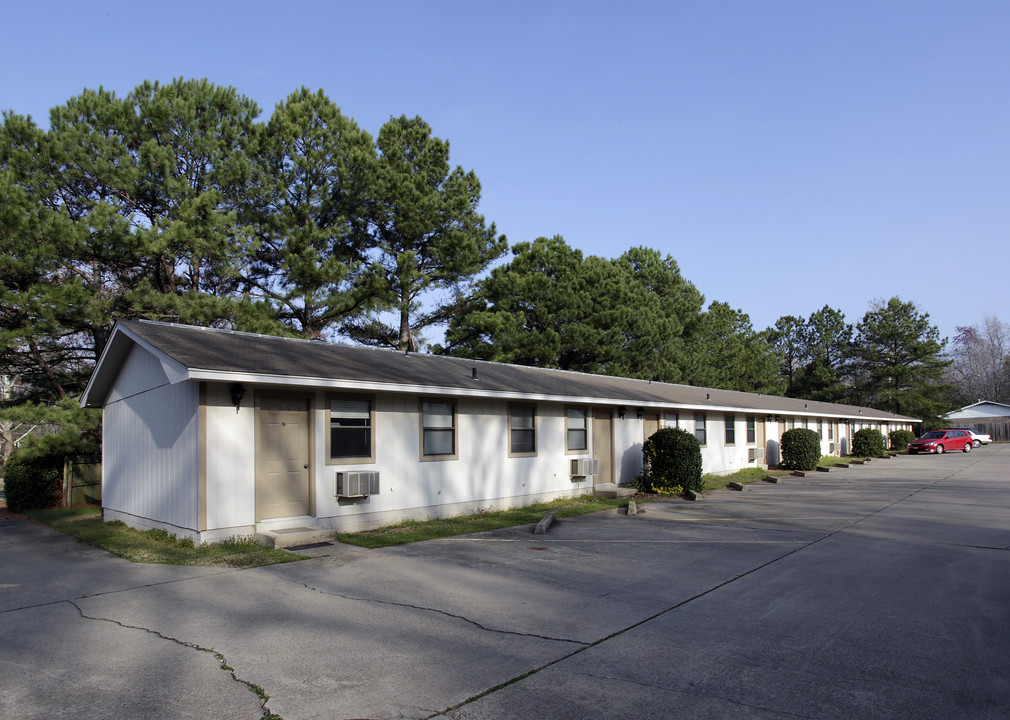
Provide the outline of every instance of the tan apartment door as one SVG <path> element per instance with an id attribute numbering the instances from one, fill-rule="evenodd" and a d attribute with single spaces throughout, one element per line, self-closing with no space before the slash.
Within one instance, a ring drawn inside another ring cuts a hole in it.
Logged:
<path id="1" fill-rule="evenodd" d="M 592 423 L 593 457 L 598 460 L 598 473 L 594 478 L 594 486 L 602 484 L 616 482 L 613 478 L 613 456 L 612 423 L 610 411 L 594 410 Z"/>
<path id="2" fill-rule="evenodd" d="M 768 460 L 767 453 L 766 430 L 766 421 L 763 419 L 758 419 L 755 424 L 756 428 L 755 445 L 757 449 L 761 450 L 761 458 L 756 461 L 756 465 L 763 465 L 767 466 Z"/>
<path id="3" fill-rule="evenodd" d="M 660 413 L 653 411 L 647 411 L 644 416 L 644 435 L 643 440 L 647 440 L 660 429 Z"/>
<path id="4" fill-rule="evenodd" d="M 255 511 L 257 521 L 276 518 L 307 515 L 310 509 L 309 472 L 309 404 L 307 398 L 260 396 L 257 401 Z"/>

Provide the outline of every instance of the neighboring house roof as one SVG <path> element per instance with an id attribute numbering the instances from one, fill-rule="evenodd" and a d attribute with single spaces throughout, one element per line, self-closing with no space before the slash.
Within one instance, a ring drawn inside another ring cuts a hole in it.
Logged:
<path id="1" fill-rule="evenodd" d="M 947 419 L 960 419 L 979 418 L 1002 417 L 1010 417 L 1010 405 L 1005 404 L 992 401 L 980 401 L 964 407 L 947 415 Z"/>
<path id="2" fill-rule="evenodd" d="M 357 389 L 428 394 L 668 408 L 707 409 L 879 421 L 917 422 L 912 418 L 870 408 L 699 387 L 415 353 L 147 321 L 118 322 L 81 401 L 85 407 L 102 407 L 133 344 L 142 346 L 159 358 L 171 383 L 187 380 L 260 383 L 304 387 Z"/>

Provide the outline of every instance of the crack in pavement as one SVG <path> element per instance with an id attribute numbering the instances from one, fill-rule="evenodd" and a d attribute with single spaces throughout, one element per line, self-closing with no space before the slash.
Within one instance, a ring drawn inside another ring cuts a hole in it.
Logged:
<path id="1" fill-rule="evenodd" d="M 280 579 L 286 582 L 303 587 L 314 592 L 356 602 L 362 602 L 399 607 L 438 614 L 470 624 L 481 630 L 498 634 L 518 636 L 557 642 L 572 643 L 587 647 L 592 643 L 588 641 L 583 641 L 566 638 L 562 638 L 489 627 L 467 617 L 446 611 L 441 609 L 375 598 L 358 597 L 322 589 L 303 582 L 275 574 Z"/>
<path id="2" fill-rule="evenodd" d="M 243 685 L 259 699 L 262 712 L 261 720 L 284 720 L 269 710 L 267 703 L 270 697 L 260 686 L 238 677 L 233 667 L 229 665 L 223 654 L 211 648 L 206 648 L 199 645 L 163 634 L 155 630 L 140 626 L 130 625 L 114 619 L 87 615 L 74 599 L 65 601 L 75 608 L 82 619 L 110 623 L 125 629 L 139 630 L 184 647 L 210 654 L 218 660 L 221 669 L 227 671 L 235 682 Z"/>

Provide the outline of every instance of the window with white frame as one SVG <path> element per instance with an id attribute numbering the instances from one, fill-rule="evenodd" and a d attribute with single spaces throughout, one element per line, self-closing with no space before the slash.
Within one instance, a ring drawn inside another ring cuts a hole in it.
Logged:
<path id="1" fill-rule="evenodd" d="M 725 424 L 725 445 L 731 445 L 735 444 L 735 415 L 731 414 L 724 414 Z"/>
<path id="2" fill-rule="evenodd" d="M 667 412 L 665 415 L 665 426 L 668 428 L 677 428 L 679 420 L 679 414 L 676 412 Z"/>
<path id="3" fill-rule="evenodd" d="M 424 458 L 448 459 L 456 457 L 456 406 L 454 402 L 448 401 L 422 401 L 421 406 L 422 444 L 422 454 Z"/>
<path id="4" fill-rule="evenodd" d="M 588 451 L 588 411 L 584 408 L 566 408 L 566 448 L 568 452 Z"/>
<path id="5" fill-rule="evenodd" d="M 328 455 L 329 459 L 336 462 L 374 462 L 373 439 L 373 398 L 361 396 L 330 396 L 329 420 Z"/>
<path id="6" fill-rule="evenodd" d="M 536 455 L 536 407 L 531 405 L 515 405 L 509 407 L 509 455 Z"/>
<path id="7" fill-rule="evenodd" d="M 753 416 L 746 416 L 746 427 L 747 443 L 752 444 L 756 443 L 756 418 Z"/>

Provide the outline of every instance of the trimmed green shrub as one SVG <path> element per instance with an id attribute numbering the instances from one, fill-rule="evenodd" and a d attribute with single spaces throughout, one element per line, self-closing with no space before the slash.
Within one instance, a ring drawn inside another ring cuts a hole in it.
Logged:
<path id="1" fill-rule="evenodd" d="M 908 430 L 896 430 L 891 432 L 889 437 L 891 450 L 905 451 L 909 442 L 915 439 L 915 434 Z"/>
<path id="2" fill-rule="evenodd" d="M 782 436 L 781 445 L 782 467 L 793 470 L 815 470 L 821 457 L 821 444 L 819 435 L 813 430 L 801 428 L 796 428 L 786 431 Z"/>
<path id="3" fill-rule="evenodd" d="M 643 480 L 653 490 L 660 491 L 680 487 L 684 491 L 701 492 L 703 488 L 700 444 L 695 436 L 680 428 L 665 428 L 658 431 L 645 441 L 643 448 L 643 458 L 647 473 Z"/>
<path id="4" fill-rule="evenodd" d="M 871 457 L 881 457 L 886 454 L 884 437 L 880 431 L 875 429 L 865 428 L 856 432 L 853 437 L 852 448 L 852 455 L 856 456 Z"/>
<path id="5" fill-rule="evenodd" d="M 22 457 L 18 451 L 11 455 L 6 464 L 4 482 L 7 507 L 13 512 L 19 513 L 31 509 L 56 507 L 62 499 L 63 474 L 63 456 Z"/>

